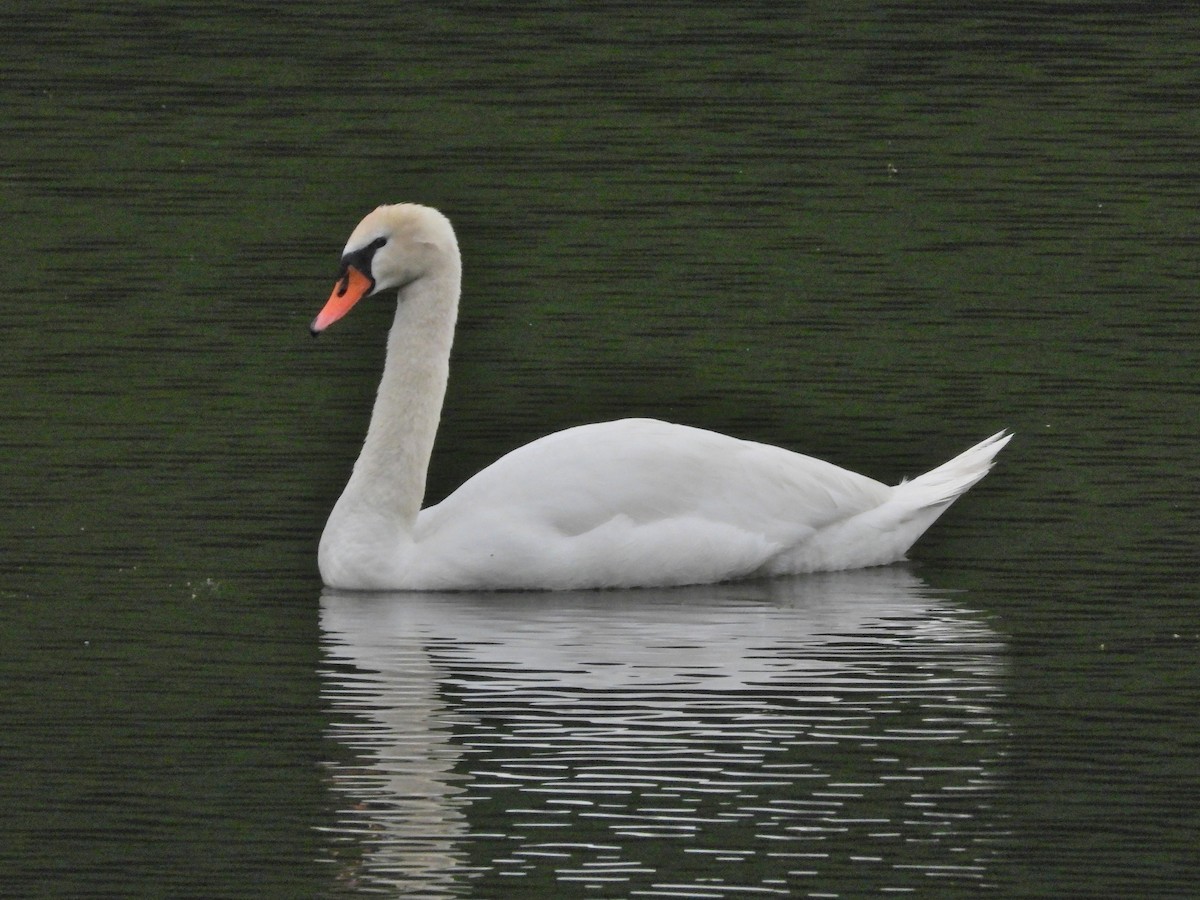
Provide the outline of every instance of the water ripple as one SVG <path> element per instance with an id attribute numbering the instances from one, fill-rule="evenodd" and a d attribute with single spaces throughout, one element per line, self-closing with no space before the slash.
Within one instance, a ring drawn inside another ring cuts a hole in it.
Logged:
<path id="1" fill-rule="evenodd" d="M 669 590 L 548 595 L 533 594 L 360 596 L 329 591 L 321 599 L 331 737 L 342 750 L 327 766 L 338 817 L 328 830 L 330 859 L 353 889 L 404 890 L 408 896 L 556 896 L 614 890 L 632 897 L 719 897 L 829 890 L 912 890 L 937 883 L 985 884 L 1005 829 L 991 804 L 1001 787 L 1007 728 L 996 712 L 1002 689 L 1001 643 L 986 625 L 900 568 L 744 585 Z"/>

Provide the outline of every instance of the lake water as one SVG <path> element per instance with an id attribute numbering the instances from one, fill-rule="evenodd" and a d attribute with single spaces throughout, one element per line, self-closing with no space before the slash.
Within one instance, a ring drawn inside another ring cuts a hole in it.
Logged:
<path id="1" fill-rule="evenodd" d="M 300 2 L 224 6 L 43 3 L 35 17 L 4 13 L 1 248 L 7 261 L 0 541 L 0 895 L 15 896 L 742 897 L 875 895 L 1190 896 L 1200 875 L 1200 610 L 1195 571 L 1200 532 L 1200 326 L 1198 17 L 1187 4 L 1126 13 L 1113 6 L 847 3 L 822 8 L 676 3 L 627 12 L 591 4 L 525 7 L 357 3 L 351 12 Z M 435 500 L 503 452 L 558 427 L 626 415 L 651 415 L 787 446 L 890 481 L 919 473 L 1004 426 L 1017 433 L 992 474 L 939 521 L 906 567 L 664 592 L 363 596 L 322 590 L 315 543 L 362 440 L 391 308 L 372 300 L 314 343 L 306 325 L 327 296 L 348 231 L 375 204 L 404 199 L 439 206 L 457 225 L 466 266 L 462 315 L 429 490 Z"/>

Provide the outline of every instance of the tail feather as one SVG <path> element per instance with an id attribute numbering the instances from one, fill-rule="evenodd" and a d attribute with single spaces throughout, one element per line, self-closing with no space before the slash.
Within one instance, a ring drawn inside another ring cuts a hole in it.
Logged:
<path id="1" fill-rule="evenodd" d="M 1013 436 L 1002 431 L 975 445 L 944 464 L 910 481 L 904 481 L 893 488 L 890 498 L 880 505 L 822 530 L 805 542 L 774 559 L 761 570 L 762 575 L 847 569 L 886 564 L 903 559 L 911 546 L 955 500 L 986 475 L 996 455 Z"/>
<path id="2" fill-rule="evenodd" d="M 1011 440 L 1011 433 L 1001 431 L 973 446 L 942 465 L 909 481 L 904 481 L 895 487 L 891 500 L 876 512 L 876 524 L 881 527 L 879 546 L 880 551 L 890 556 L 885 562 L 903 559 L 910 548 L 948 508 L 951 504 L 985 476 L 990 469 L 997 454 Z"/>
<path id="3" fill-rule="evenodd" d="M 942 465 L 909 481 L 905 480 L 895 488 L 897 497 L 903 496 L 907 504 L 913 508 L 931 507 L 950 504 L 985 476 L 990 469 L 997 454 L 1012 439 L 1012 433 L 1001 431 L 973 446 Z"/>

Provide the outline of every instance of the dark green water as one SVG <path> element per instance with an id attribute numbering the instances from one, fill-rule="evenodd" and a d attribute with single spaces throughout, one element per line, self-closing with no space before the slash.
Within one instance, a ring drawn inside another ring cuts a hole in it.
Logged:
<path id="1" fill-rule="evenodd" d="M 1197 608 L 1200 222 L 1200 15 L 1183 3 L 1134 12 L 1091 4 L 663 4 L 634 13 L 600 5 L 356 4 L 350 9 L 298 4 L 17 4 L 0 15 L 0 247 L 7 277 L 0 519 L 0 894 L 7 896 L 332 896 L 374 891 L 412 896 L 858 896 L 889 889 L 928 895 L 1188 896 L 1200 874 L 1193 839 L 1200 827 L 1200 612 Z M 347 233 L 373 205 L 400 200 L 437 205 L 455 221 L 466 261 L 465 298 L 429 493 L 437 499 L 505 450 L 566 424 L 643 413 L 780 444 L 889 480 L 918 473 L 1003 426 L 1018 432 L 993 474 L 938 522 L 905 574 L 668 594 L 354 601 L 320 591 L 314 546 L 363 435 L 391 309 L 373 301 L 315 343 L 305 327 L 327 295 Z"/>

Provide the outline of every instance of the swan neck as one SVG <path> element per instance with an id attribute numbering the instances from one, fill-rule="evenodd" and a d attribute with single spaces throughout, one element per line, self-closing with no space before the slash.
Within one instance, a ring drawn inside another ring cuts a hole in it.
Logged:
<path id="1" fill-rule="evenodd" d="M 460 284 L 460 268 L 456 257 L 443 270 L 428 273 L 399 291 L 395 317 L 388 336 L 386 360 L 364 445 L 342 500 L 375 519 L 379 530 L 399 538 L 410 536 L 424 497 L 427 474 L 446 389 Z"/>

